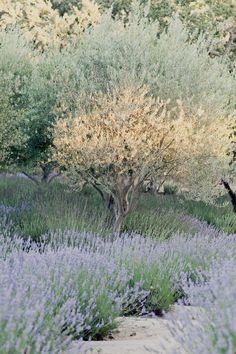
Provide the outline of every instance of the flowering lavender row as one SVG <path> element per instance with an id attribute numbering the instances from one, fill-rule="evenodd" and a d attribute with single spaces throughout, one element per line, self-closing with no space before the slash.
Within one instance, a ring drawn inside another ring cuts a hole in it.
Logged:
<path id="1" fill-rule="evenodd" d="M 35 244 L 29 241 L 24 241 L 17 237 L 6 233 L 0 240 L 0 343 L 1 353 L 58 353 L 66 349 L 73 339 L 80 339 L 101 338 L 114 328 L 116 317 L 127 314 L 167 310 L 170 305 L 177 300 L 181 293 L 180 282 L 181 274 L 201 268 L 205 269 L 224 257 L 235 248 L 235 236 L 227 236 L 223 234 L 208 235 L 203 233 L 192 237 L 177 235 L 171 240 L 164 242 L 159 242 L 137 235 L 125 235 L 108 239 L 91 234 L 71 232 L 67 231 L 46 235 L 40 244 Z"/>
<path id="2" fill-rule="evenodd" d="M 181 281 L 183 290 L 185 294 L 185 298 L 179 301 L 180 304 L 190 305 L 196 307 L 197 312 L 201 314 L 196 321 L 191 321 L 189 317 L 184 312 L 178 321 L 173 321 L 174 326 L 170 327 L 172 334 L 180 344 L 184 352 L 195 354 L 201 353 L 204 354 L 236 354 L 236 258 L 235 245 L 229 245 L 228 249 L 225 253 L 224 257 L 215 259 L 208 269 L 200 270 L 196 271 L 197 278 L 193 279 L 189 278 L 187 273 L 181 275 Z"/>
<path id="3" fill-rule="evenodd" d="M 223 353 L 228 354 L 235 354 L 236 350 L 236 272 L 236 252 L 228 254 L 226 258 L 213 263 L 209 270 L 199 272 L 198 277 L 198 284 L 183 279 L 183 287 L 187 297 L 186 300 L 190 305 L 199 307 L 204 310 L 203 317 L 198 326 L 192 324 L 183 317 L 181 322 L 185 324 L 185 330 L 187 330 L 187 335 L 181 338 L 177 335 L 184 348 L 191 353 L 196 354 L 200 352 L 204 354 L 212 353 L 219 354 Z"/>
<path id="4" fill-rule="evenodd" d="M 138 282 L 130 289 L 126 286 L 132 277 L 123 266 L 119 270 L 112 258 L 107 259 L 102 255 L 88 251 L 83 251 L 67 247 L 56 251 L 48 249 L 43 254 L 36 250 L 31 250 L 27 252 L 16 250 L 3 257 L 0 263 L 0 281 L 1 285 L 0 300 L 0 325 L 1 331 L 0 342 L 3 353 L 15 352 L 20 353 L 24 352 L 31 353 L 57 353 L 65 347 L 70 337 L 86 338 L 99 336 L 106 332 L 106 327 L 112 328 L 115 317 L 121 313 L 122 309 L 132 307 L 132 304 L 145 298 L 146 294 Z"/>

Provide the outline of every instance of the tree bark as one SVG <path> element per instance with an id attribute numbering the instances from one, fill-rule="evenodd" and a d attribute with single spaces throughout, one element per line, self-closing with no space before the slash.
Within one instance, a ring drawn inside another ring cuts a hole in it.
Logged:
<path id="1" fill-rule="evenodd" d="M 41 179 L 28 174 L 28 173 L 24 171 L 20 172 L 27 177 L 30 180 L 38 185 L 41 183 L 51 183 L 53 179 L 54 179 L 60 175 L 60 173 L 43 173 L 43 177 L 42 175 Z"/>
<path id="2" fill-rule="evenodd" d="M 113 213 L 114 211 L 115 220 L 113 226 L 113 232 L 117 234 L 121 233 L 123 223 L 130 212 L 135 208 L 138 198 L 140 192 L 140 188 L 143 182 L 143 178 L 140 182 L 140 180 L 127 177 L 123 177 L 117 185 L 117 189 L 113 192 L 114 204 Z"/>
<path id="3" fill-rule="evenodd" d="M 113 212 L 114 203 L 114 199 L 112 195 L 109 193 L 103 191 L 96 183 L 92 183 L 93 188 L 94 187 L 101 197 L 103 201 L 106 205 L 107 208 L 112 212 Z"/>
<path id="4" fill-rule="evenodd" d="M 41 182 L 43 183 L 47 183 L 49 182 L 49 178 L 52 171 L 52 170 L 51 166 L 50 166 L 46 164 L 45 165 L 41 165 L 41 167 L 43 174 L 42 172 Z"/>
<path id="5" fill-rule="evenodd" d="M 122 233 L 121 232 L 121 228 L 124 222 L 126 217 L 124 215 L 120 215 L 118 216 L 117 216 L 113 225 L 113 233 L 118 234 Z"/>
<path id="6" fill-rule="evenodd" d="M 99 194 L 104 202 L 105 202 L 105 197 L 103 191 L 96 185 L 98 184 L 92 183 L 92 185 L 94 188 Z"/>
<path id="7" fill-rule="evenodd" d="M 23 171 L 22 172 L 23 176 L 24 175 L 29 179 L 38 185 L 39 183 L 39 182 L 35 177 L 30 175 L 27 173 Z"/>
<path id="8" fill-rule="evenodd" d="M 50 174 L 50 175 L 47 181 L 48 184 L 52 182 L 52 180 L 58 177 L 59 175 L 60 177 L 60 173 L 53 173 L 55 174 Z"/>
<path id="9" fill-rule="evenodd" d="M 112 195 L 107 193 L 105 197 L 106 205 L 109 210 L 109 211 L 113 213 L 114 205 L 114 199 Z"/>
<path id="10" fill-rule="evenodd" d="M 227 191 L 231 201 L 231 203 L 233 207 L 233 210 L 236 214 L 236 193 L 234 193 L 228 182 L 224 181 L 225 180 L 221 179 L 221 182 L 224 186 Z"/>

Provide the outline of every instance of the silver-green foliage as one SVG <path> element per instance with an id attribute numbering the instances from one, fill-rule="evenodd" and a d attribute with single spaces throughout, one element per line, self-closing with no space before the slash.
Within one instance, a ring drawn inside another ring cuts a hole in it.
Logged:
<path id="1" fill-rule="evenodd" d="M 70 89 L 73 82 L 73 78 L 70 74 L 73 70 L 73 63 L 69 61 L 67 53 L 61 53 L 55 49 L 41 54 L 37 53 L 33 65 L 31 76 L 27 86 L 27 105 L 25 113 L 27 124 L 21 124 L 20 129 L 26 138 L 25 143 L 15 150 L 15 155 L 18 159 L 18 165 L 22 167 L 26 166 L 33 168 L 47 164 L 50 156 L 51 136 L 51 128 L 56 118 L 56 114 L 57 106 L 61 106 L 63 99 L 70 101 L 69 94 L 74 94 L 77 85 L 73 86 L 74 90 Z"/>
<path id="2" fill-rule="evenodd" d="M 158 23 L 150 21 L 135 11 L 130 14 L 129 22 L 124 26 L 122 21 L 112 19 L 110 14 L 104 16 L 102 22 L 92 30 L 86 33 L 83 40 L 73 52 L 73 60 L 77 67 L 74 76 L 79 84 L 81 92 L 92 93 L 98 90 L 105 91 L 111 91 L 128 84 L 150 85 L 153 94 L 164 99 L 170 98 L 174 102 L 179 98 L 192 114 L 201 108 L 209 114 L 227 114 L 234 109 L 234 101 L 233 97 L 236 87 L 236 81 L 228 71 L 226 64 L 220 59 L 211 59 L 208 53 L 208 42 L 204 37 L 200 37 L 196 42 L 191 42 L 189 34 L 182 23 L 178 18 L 173 19 L 167 31 L 158 36 Z"/>
<path id="3" fill-rule="evenodd" d="M 0 164 L 8 163 L 12 152 L 12 148 L 24 142 L 24 137 L 18 128 L 24 119 L 27 99 L 27 91 L 26 87 L 29 81 L 31 75 L 32 67 L 30 56 L 30 49 L 21 37 L 15 32 L 11 32 L 7 33 L 2 31 L 0 34 Z"/>

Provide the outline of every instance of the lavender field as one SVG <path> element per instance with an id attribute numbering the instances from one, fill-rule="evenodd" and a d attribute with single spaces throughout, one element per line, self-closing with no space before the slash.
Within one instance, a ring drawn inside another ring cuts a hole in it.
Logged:
<path id="1" fill-rule="evenodd" d="M 26 237 L 16 224 L 19 212 L 23 216 L 26 211 L 26 206 L 16 211 L 17 207 L 1 208 L 0 275 L 0 343 L 1 353 L 64 353 L 76 340 L 78 353 L 84 353 L 82 340 L 100 340 L 110 335 L 117 325 L 116 317 L 150 315 L 159 316 L 170 309 L 173 304 L 178 303 L 187 306 L 196 306 L 205 309 L 206 313 L 203 317 L 201 326 L 195 327 L 183 316 L 182 321 L 189 336 L 180 336 L 182 329 L 177 322 L 172 334 L 187 353 L 225 353 L 234 354 L 236 346 L 235 309 L 236 287 L 236 235 L 226 233 L 190 215 L 185 215 L 176 208 L 169 212 L 173 219 L 173 214 L 189 227 L 189 232 L 172 230 L 171 224 L 167 233 L 165 224 L 159 227 L 159 235 L 145 236 L 130 231 L 119 235 L 110 234 L 105 228 L 103 233 L 74 230 L 57 230 L 46 232 L 33 241 L 32 237 Z M 23 181 L 17 183 L 9 181 L 4 183 L 12 183 L 12 189 L 17 188 L 18 196 L 29 198 L 29 191 L 38 187 L 29 186 Z M 10 202 L 11 196 L 6 194 L 2 184 L 2 198 Z M 29 190 L 25 190 L 25 196 L 19 189 L 20 184 L 22 189 L 27 185 Z M 147 225 L 145 217 L 142 222 Z"/>

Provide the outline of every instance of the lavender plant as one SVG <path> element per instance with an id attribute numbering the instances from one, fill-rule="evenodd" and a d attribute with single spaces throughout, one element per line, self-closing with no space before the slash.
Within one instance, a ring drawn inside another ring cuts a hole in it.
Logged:
<path id="1" fill-rule="evenodd" d="M 202 319 L 199 319 L 197 326 L 187 320 L 184 315 L 181 320 L 184 325 L 181 330 L 177 324 L 176 329 L 173 333 L 175 337 L 179 340 L 185 350 L 195 353 L 201 352 L 204 354 L 210 353 L 223 354 L 234 354 L 236 349 L 236 328 L 235 324 L 236 312 L 235 308 L 236 288 L 235 265 L 236 267 L 235 251 L 235 247 L 233 251 L 229 249 L 224 260 L 215 261 L 208 271 L 198 271 L 198 282 L 197 284 L 184 277 L 183 286 L 184 291 L 187 297 L 183 302 L 195 306 L 204 310 Z M 185 334 L 183 337 L 183 330 Z"/>
<path id="2" fill-rule="evenodd" d="M 235 235 L 228 236 L 204 225 L 199 234 L 192 236 L 177 235 L 172 239 L 160 242 L 134 234 L 124 234 L 120 237 L 106 238 L 93 234 L 68 231 L 49 233 L 37 244 L 12 235 L 10 231 L 0 238 L 0 343 L 1 353 L 58 353 L 67 348 L 73 339 L 101 339 L 117 326 L 116 318 L 120 316 L 150 312 L 158 313 L 165 310 L 187 291 L 185 286 L 178 281 L 185 272 L 190 280 L 195 278 L 197 268 L 209 272 L 217 261 L 223 260 L 229 249 L 235 252 Z M 83 351 L 82 346 L 77 352 Z"/>
<path id="3" fill-rule="evenodd" d="M 137 282 L 131 287 L 127 286 L 133 275 L 123 266 L 119 268 L 110 256 L 107 260 L 104 255 L 87 248 L 59 247 L 55 250 L 50 246 L 43 248 L 29 242 L 23 242 L 19 239 L 15 238 L 12 243 L 12 248 L 9 247 L 10 242 L 1 244 L 1 262 L 0 281 L 1 285 L 0 302 L 0 346 L 3 353 L 57 353 L 65 348 L 72 338 L 81 338 L 85 339 L 102 337 L 115 326 L 114 319 L 125 309 L 132 309 L 134 304 L 141 303 L 146 298 L 147 292 L 142 289 L 141 283 Z"/>
<path id="4" fill-rule="evenodd" d="M 200 352 L 204 354 L 212 353 L 217 354 L 234 354 L 236 349 L 236 331 L 235 320 L 236 314 L 235 309 L 236 287 L 236 280 L 235 273 L 236 259 L 235 236 L 233 236 L 231 247 L 226 247 L 220 257 L 214 257 L 213 261 L 208 268 L 195 270 L 196 277 L 192 280 L 187 272 L 181 276 L 182 289 L 186 296 L 178 302 L 181 304 L 188 305 L 195 308 L 196 315 L 194 319 L 186 312 L 182 312 L 181 316 L 177 320 L 173 320 L 169 328 L 172 335 L 181 346 L 183 352 L 196 354 Z"/>

